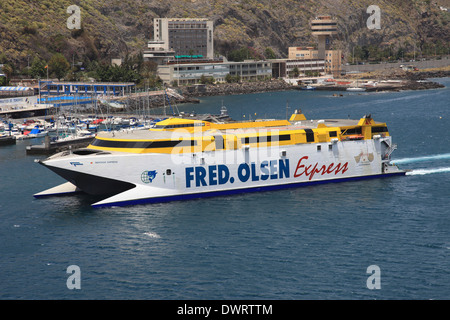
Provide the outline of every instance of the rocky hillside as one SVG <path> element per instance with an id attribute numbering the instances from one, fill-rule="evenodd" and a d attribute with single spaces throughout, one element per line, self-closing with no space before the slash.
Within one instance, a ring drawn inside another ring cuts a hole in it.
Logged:
<path id="1" fill-rule="evenodd" d="M 366 25 L 369 15 L 366 11 L 369 5 L 375 3 L 371 0 L 167 0 L 16 0 L 0 2 L 0 54 L 21 69 L 36 56 L 47 61 L 56 52 L 62 52 L 70 62 L 75 61 L 109 60 L 138 52 L 145 47 L 152 34 L 152 22 L 154 17 L 205 17 L 214 20 L 215 50 L 218 54 L 226 55 L 232 50 L 245 46 L 251 47 L 262 54 L 267 47 L 271 47 L 278 57 L 286 57 L 288 46 L 315 45 L 315 39 L 310 33 L 309 20 L 319 14 L 331 14 L 338 20 L 339 34 L 334 40 L 333 46 L 344 50 L 347 57 L 355 46 L 369 46 L 397 50 L 401 48 L 408 52 L 448 53 L 450 40 L 450 0 L 380 0 L 375 2 L 381 8 L 381 30 L 369 30 Z M 81 8 L 82 30 L 68 30 L 67 25 L 67 8 L 74 3 Z"/>

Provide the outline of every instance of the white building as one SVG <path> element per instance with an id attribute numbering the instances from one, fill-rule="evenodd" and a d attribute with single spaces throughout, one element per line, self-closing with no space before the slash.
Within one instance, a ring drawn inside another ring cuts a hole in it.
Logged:
<path id="1" fill-rule="evenodd" d="M 244 81 L 262 79 L 269 77 L 272 77 L 272 66 L 270 61 L 255 61 L 236 62 L 227 62 L 213 63 L 215 62 L 197 63 L 171 64 L 158 66 L 158 74 L 164 83 L 173 84 L 173 83 L 182 84 L 192 84 L 199 83 L 202 76 L 207 77 L 213 77 L 216 82 L 225 82 L 228 74 L 232 76 L 239 76 L 239 79 Z"/>

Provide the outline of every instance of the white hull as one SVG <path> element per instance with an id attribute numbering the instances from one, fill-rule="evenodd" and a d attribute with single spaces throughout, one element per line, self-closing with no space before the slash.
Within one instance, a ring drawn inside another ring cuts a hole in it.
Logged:
<path id="1" fill-rule="evenodd" d="M 110 196 L 92 206 L 113 206 L 194 198 L 213 195 L 229 194 L 249 191 L 270 190 L 312 183 L 374 177 L 382 175 L 405 174 L 389 163 L 387 154 L 392 144 L 390 136 L 375 139 L 290 145 L 267 148 L 253 148 L 246 146 L 240 149 L 193 153 L 173 154 L 156 153 L 136 154 L 115 152 L 87 154 L 72 154 L 64 156 L 54 156 L 41 163 L 73 183 L 82 191 L 93 194 L 104 194 Z M 34 195 L 38 197 L 56 193 L 52 192 L 44 192 Z"/>

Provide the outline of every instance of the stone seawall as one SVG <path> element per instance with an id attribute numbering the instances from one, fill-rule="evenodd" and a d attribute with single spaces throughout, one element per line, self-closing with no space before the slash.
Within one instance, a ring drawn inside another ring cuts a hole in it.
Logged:
<path id="1" fill-rule="evenodd" d="M 182 96 L 176 97 L 170 97 L 170 103 L 200 103 L 199 97 L 243 94 L 293 90 L 297 90 L 301 89 L 299 86 L 290 84 L 281 79 L 256 82 L 228 83 L 202 85 L 202 84 L 173 88 Z M 381 91 L 418 90 L 440 88 L 444 87 L 441 84 L 429 81 L 417 81 L 426 78 L 442 77 L 449 76 L 449 71 L 411 73 L 398 70 L 394 72 L 388 72 L 388 74 L 371 73 L 358 75 L 346 76 L 341 79 L 351 81 L 356 81 L 360 76 L 367 80 L 371 79 L 375 80 L 391 79 L 404 80 L 398 83 L 381 85 L 374 88 L 368 88 L 367 91 Z M 153 109 L 159 107 L 170 104 L 163 95 L 153 95 L 134 102 L 129 104 L 128 108 L 138 110 L 143 105 Z M 335 84 L 333 85 L 326 85 L 315 87 L 320 90 L 344 91 L 349 86 L 339 86 Z M 123 109 L 117 109 L 116 112 L 121 112 Z"/>
<path id="2" fill-rule="evenodd" d="M 271 80 L 269 81 L 252 82 L 234 83 L 226 83 L 210 85 L 196 85 L 184 87 L 180 88 L 182 95 L 187 98 L 195 97 L 210 96 L 229 95 L 240 94 L 257 93 L 275 91 L 281 91 L 290 90 L 294 87 L 283 80 Z"/>

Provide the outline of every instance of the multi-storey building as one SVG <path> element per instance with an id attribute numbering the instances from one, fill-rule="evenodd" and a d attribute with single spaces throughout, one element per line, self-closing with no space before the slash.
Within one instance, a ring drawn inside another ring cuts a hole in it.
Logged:
<path id="1" fill-rule="evenodd" d="M 161 63 L 165 58 L 177 55 L 192 55 L 201 56 L 207 59 L 214 59 L 213 20 L 198 18 L 155 18 L 153 25 L 153 40 L 149 41 L 148 45 L 148 49 L 144 51 L 144 58 L 156 60 L 157 63 Z"/>
<path id="2" fill-rule="evenodd" d="M 289 47 L 288 55 L 288 59 L 292 61 L 299 60 L 309 61 L 311 65 L 315 64 L 319 61 L 323 61 L 323 69 L 319 71 L 322 72 L 332 74 L 339 74 L 341 70 L 342 60 L 342 50 L 332 50 L 332 36 L 337 35 L 337 21 L 330 16 L 323 15 L 317 17 L 311 21 L 311 28 L 312 34 L 318 37 L 318 48 L 310 47 Z"/>
<path id="3" fill-rule="evenodd" d="M 341 71 L 342 61 L 342 50 L 325 50 L 323 59 L 319 59 L 319 50 L 312 47 L 289 47 L 288 56 L 288 60 L 301 60 L 308 61 L 312 64 L 314 64 L 314 61 L 324 61 L 323 68 L 322 72 L 333 74 L 339 73 Z M 305 65 L 308 65 L 308 62 L 305 62 Z"/>
<path id="4" fill-rule="evenodd" d="M 272 66 L 270 61 L 255 61 L 236 62 L 212 62 L 196 63 L 168 64 L 158 66 L 158 74 L 164 83 L 182 85 L 199 83 L 202 77 L 212 77 L 217 82 L 225 82 L 228 74 L 231 76 L 238 76 L 240 80 L 246 81 L 251 80 L 258 80 L 272 77 Z"/>
<path id="5" fill-rule="evenodd" d="M 318 59 L 325 59 L 325 51 L 329 49 L 331 44 L 331 37 L 337 34 L 337 22 L 330 16 L 321 15 L 317 17 L 311 21 L 311 26 L 312 34 L 318 37 Z"/>

